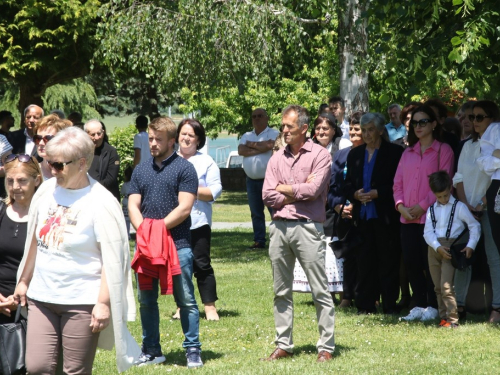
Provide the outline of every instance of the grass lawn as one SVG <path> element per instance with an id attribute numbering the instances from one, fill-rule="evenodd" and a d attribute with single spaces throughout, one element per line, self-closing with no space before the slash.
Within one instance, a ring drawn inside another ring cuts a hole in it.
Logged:
<path id="1" fill-rule="evenodd" d="M 397 317 L 378 315 L 357 317 L 355 309 L 336 311 L 336 348 L 333 361 L 317 365 L 315 344 L 318 338 L 315 310 L 309 294 L 295 294 L 295 324 L 294 329 L 295 357 L 273 363 L 260 362 L 259 358 L 269 355 L 274 348 L 274 323 L 272 309 L 273 294 L 270 262 L 266 251 L 246 251 L 241 244 L 251 243 L 252 233 L 248 230 L 213 231 L 213 265 L 216 274 L 219 298 L 217 304 L 221 318 L 220 322 L 207 322 L 201 313 L 200 332 L 205 366 L 197 372 L 203 374 L 324 374 L 328 373 L 357 374 L 498 374 L 500 367 L 499 327 L 484 323 L 486 316 L 471 316 L 471 320 L 454 330 L 436 328 L 436 323 L 415 323 L 399 322 Z M 183 338 L 180 322 L 171 320 L 175 307 L 172 296 L 163 296 L 159 299 L 161 318 L 161 344 L 167 359 L 166 364 L 129 369 L 129 374 L 183 373 L 187 371 L 182 343 Z M 117 372 L 113 352 L 99 350 L 94 365 L 94 374 L 113 374 Z M 129 323 L 129 327 L 137 342 L 141 341 L 141 329 L 138 312 L 138 320 Z M 200 296 L 196 290 L 197 301 Z"/>
<path id="2" fill-rule="evenodd" d="M 222 196 L 213 204 L 213 216 L 212 220 L 215 222 L 251 222 L 251 217 L 250 210 L 248 204 L 247 195 L 246 191 L 242 192 L 235 192 L 223 191 Z M 271 219 L 268 209 L 265 210 L 266 221 L 270 221 Z"/>

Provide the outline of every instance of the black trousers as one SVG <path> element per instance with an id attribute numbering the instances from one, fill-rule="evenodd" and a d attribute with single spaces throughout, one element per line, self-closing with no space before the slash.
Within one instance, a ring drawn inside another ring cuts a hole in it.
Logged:
<path id="1" fill-rule="evenodd" d="M 494 213 L 494 204 L 495 198 L 500 187 L 500 180 L 493 179 L 491 184 L 486 193 L 487 205 L 487 212 L 489 219 L 491 228 L 492 236 L 496 245 L 498 251 L 500 252 L 500 214 Z"/>
<path id="2" fill-rule="evenodd" d="M 356 255 L 357 249 L 352 252 L 344 257 L 343 268 L 343 298 L 350 301 L 354 300 L 355 296 L 355 291 L 357 275 L 357 266 Z M 343 238 L 352 224 L 352 220 L 342 219 L 334 229 L 334 233 L 340 238 Z M 331 251 L 328 248 L 327 251 Z"/>
<path id="3" fill-rule="evenodd" d="M 403 257 L 408 277 L 413 293 L 413 298 L 417 306 L 424 308 L 430 306 L 437 308 L 437 299 L 434 290 L 434 285 L 430 275 L 428 261 L 428 246 L 423 237 L 424 224 L 401 224 L 401 241 Z"/>
<path id="4" fill-rule="evenodd" d="M 201 299 L 204 304 L 214 302 L 218 299 L 216 289 L 216 283 L 214 271 L 211 265 L 210 251 L 211 235 L 211 229 L 208 224 L 201 227 L 191 230 L 191 244 L 193 255 L 193 269 Z"/>
<path id="5" fill-rule="evenodd" d="M 355 292 L 355 301 L 357 309 L 369 312 L 376 312 L 375 302 L 379 300 L 380 294 L 382 297 L 382 304 L 384 313 L 390 313 L 395 312 L 396 302 L 399 296 L 399 269 L 401 250 L 399 243 L 399 224 L 388 225 L 377 219 L 372 219 L 368 220 L 360 220 L 358 224 L 358 228 L 364 240 L 362 245 L 358 248 L 356 260 L 357 264 L 357 280 Z"/>

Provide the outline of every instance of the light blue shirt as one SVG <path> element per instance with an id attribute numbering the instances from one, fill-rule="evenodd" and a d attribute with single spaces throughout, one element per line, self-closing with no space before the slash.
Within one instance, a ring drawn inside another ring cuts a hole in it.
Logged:
<path id="1" fill-rule="evenodd" d="M 394 126 L 392 122 L 389 123 L 385 125 L 385 126 L 388 132 L 390 142 L 392 142 L 398 139 L 403 138 L 407 133 L 406 128 L 403 123 L 397 128 Z"/>

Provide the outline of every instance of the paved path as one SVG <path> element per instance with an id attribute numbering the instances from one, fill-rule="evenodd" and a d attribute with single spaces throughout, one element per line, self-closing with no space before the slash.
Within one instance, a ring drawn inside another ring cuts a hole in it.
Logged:
<path id="1" fill-rule="evenodd" d="M 250 222 L 213 222 L 211 227 L 213 230 L 220 229 L 230 229 L 239 228 L 252 229 L 252 223 Z M 269 220 L 267 223 L 266 221 L 266 227 L 267 225 L 268 227 L 271 222 Z"/>

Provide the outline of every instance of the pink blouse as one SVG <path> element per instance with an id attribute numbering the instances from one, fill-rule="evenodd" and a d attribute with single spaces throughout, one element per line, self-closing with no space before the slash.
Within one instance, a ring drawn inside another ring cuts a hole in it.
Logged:
<path id="1" fill-rule="evenodd" d="M 421 154 L 421 147 L 419 141 L 413 146 L 406 149 L 402 155 L 395 175 L 393 189 L 396 208 L 400 202 L 406 207 L 410 207 L 418 204 L 423 210 L 427 211 L 428 207 L 437 200 L 429 187 L 428 180 L 429 175 L 440 170 L 446 170 L 453 178 L 454 170 L 454 154 L 451 148 L 448 144 L 434 140 L 431 146 Z M 408 221 L 402 215 L 400 220 L 402 224 L 415 223 L 425 224 L 425 214 L 419 219 Z"/>

